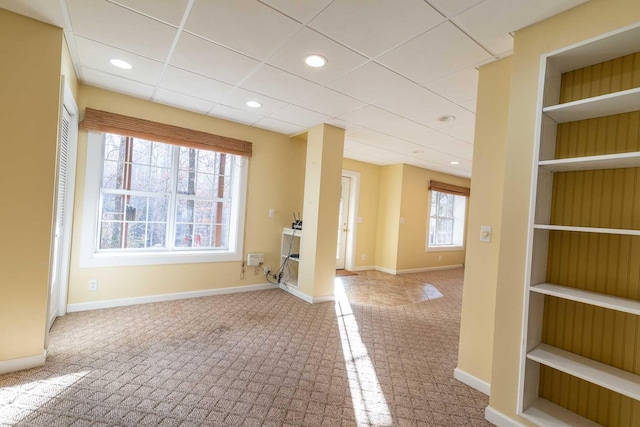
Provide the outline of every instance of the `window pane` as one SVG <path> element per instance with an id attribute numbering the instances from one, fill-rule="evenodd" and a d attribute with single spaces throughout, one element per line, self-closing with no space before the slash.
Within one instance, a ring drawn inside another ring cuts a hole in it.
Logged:
<path id="1" fill-rule="evenodd" d="M 432 191 L 431 198 L 428 233 L 428 246 L 463 246 L 464 225 L 466 210 L 466 197 Z"/>
<path id="2" fill-rule="evenodd" d="M 166 197 L 149 197 L 149 213 L 148 220 L 154 222 L 161 222 L 166 223 L 168 220 L 168 207 L 169 199 Z"/>
<path id="3" fill-rule="evenodd" d="M 211 247 L 211 226 L 207 225 L 196 225 L 195 230 L 193 244 L 194 247 Z"/>
<path id="4" fill-rule="evenodd" d="M 122 247 L 121 239 L 123 224 L 122 222 L 101 222 L 100 227 L 100 234 L 99 249 L 117 249 Z"/>
<path id="5" fill-rule="evenodd" d="M 127 248 L 137 249 L 141 248 L 145 248 L 146 227 L 146 223 L 132 223 L 128 225 L 126 230 L 127 240 Z"/>
<path id="6" fill-rule="evenodd" d="M 119 161 L 122 162 L 124 161 L 126 148 L 125 144 L 126 138 L 123 136 L 112 134 L 105 134 L 105 145 L 104 156 L 105 160 Z"/>
<path id="7" fill-rule="evenodd" d="M 115 161 L 105 161 L 104 164 L 103 177 L 102 184 L 103 188 L 114 189 L 122 189 L 124 182 L 124 173 L 123 171 L 124 163 Z"/>
<path id="8" fill-rule="evenodd" d="M 133 145 L 132 162 L 138 164 L 146 165 L 150 165 L 151 163 L 152 142 L 135 138 L 137 139 L 133 139 Z"/>
<path id="9" fill-rule="evenodd" d="M 130 189 L 137 191 L 146 191 L 150 190 L 150 167 L 146 166 L 134 164 L 131 167 L 131 182 Z"/>
<path id="10" fill-rule="evenodd" d="M 104 220 L 124 220 L 124 209 L 125 205 L 124 200 L 124 196 L 117 194 L 111 194 L 107 193 L 102 195 L 102 211 L 100 217 Z"/>
<path id="11" fill-rule="evenodd" d="M 208 174 L 198 173 L 196 177 L 196 185 L 195 194 L 200 197 L 208 197 L 210 198 L 214 196 L 214 186 L 217 180 L 214 175 Z"/>
<path id="12" fill-rule="evenodd" d="M 166 223 L 151 223 L 148 228 L 147 243 L 147 247 L 154 248 L 164 248 L 166 240 Z"/>
<path id="13" fill-rule="evenodd" d="M 212 207 L 213 203 L 209 201 L 195 201 L 195 212 L 194 214 L 196 223 L 206 223 L 210 224 L 212 219 Z"/>
<path id="14" fill-rule="evenodd" d="M 193 224 L 177 224 L 176 228 L 175 247 L 192 247 L 193 239 Z"/>
<path id="15" fill-rule="evenodd" d="M 151 165 L 162 168 L 171 168 L 172 149 L 172 145 L 154 142 L 152 148 L 152 152 Z"/>
<path id="16" fill-rule="evenodd" d="M 188 222 L 190 223 L 194 221 L 194 201 L 186 199 L 179 199 L 177 205 L 177 217 L 176 221 L 179 223 L 184 223 Z"/>

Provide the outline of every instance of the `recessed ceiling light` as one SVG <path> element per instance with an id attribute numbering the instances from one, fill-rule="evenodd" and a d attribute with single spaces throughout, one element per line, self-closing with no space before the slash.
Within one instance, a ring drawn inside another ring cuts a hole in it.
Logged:
<path id="1" fill-rule="evenodd" d="M 414 154 L 421 154 L 425 152 L 422 150 L 415 150 L 411 152 Z"/>
<path id="2" fill-rule="evenodd" d="M 305 59 L 305 63 L 311 67 L 317 68 L 322 67 L 328 62 L 326 58 L 320 55 L 314 54 L 310 55 L 308 55 Z"/>
<path id="3" fill-rule="evenodd" d="M 451 161 L 450 164 L 453 165 L 457 165 L 461 163 L 458 161 Z"/>
<path id="4" fill-rule="evenodd" d="M 450 122 L 455 120 L 456 118 L 455 116 L 451 115 L 444 115 L 437 118 L 437 120 L 441 122 Z"/>
<path id="5" fill-rule="evenodd" d="M 123 60 L 113 58 L 115 59 L 111 59 L 110 62 L 113 66 L 123 69 L 128 70 L 132 68 L 132 65 L 129 63 Z"/>
<path id="6" fill-rule="evenodd" d="M 252 100 L 246 102 L 246 105 L 252 108 L 259 108 L 263 105 L 260 102 Z"/>

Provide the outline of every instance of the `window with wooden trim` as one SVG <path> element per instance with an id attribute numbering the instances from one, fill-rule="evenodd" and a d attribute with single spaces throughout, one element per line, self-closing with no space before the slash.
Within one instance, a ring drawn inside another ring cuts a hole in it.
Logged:
<path id="1" fill-rule="evenodd" d="M 246 158 L 214 150 L 175 145 L 112 133 L 91 133 L 89 135 L 85 205 L 85 217 L 92 217 L 92 251 L 84 251 L 85 266 L 155 264 L 163 263 L 227 261 L 241 259 L 242 229 L 246 188 Z M 119 258 L 121 262 L 111 262 Z"/>
<path id="2" fill-rule="evenodd" d="M 427 232 L 427 250 L 435 248 L 462 248 L 464 245 L 464 235 L 466 211 L 466 196 L 458 195 L 441 191 L 431 190 L 431 198 L 429 220 Z"/>

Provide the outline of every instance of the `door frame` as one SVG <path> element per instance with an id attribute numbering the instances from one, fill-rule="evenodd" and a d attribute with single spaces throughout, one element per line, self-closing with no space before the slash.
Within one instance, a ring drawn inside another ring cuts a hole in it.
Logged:
<path id="1" fill-rule="evenodd" d="M 69 126 L 68 143 L 67 179 L 65 193 L 65 210 L 64 227 L 61 237 L 61 251 L 59 255 L 58 281 L 58 301 L 48 301 L 47 308 L 46 336 L 48 342 L 48 333 L 52 318 L 50 314 L 52 309 L 51 304 L 57 304 L 57 316 L 62 316 L 66 314 L 67 308 L 68 285 L 71 251 L 71 242 L 73 223 L 73 214 L 77 156 L 78 123 L 79 111 L 71 90 L 62 75 L 61 84 L 61 94 L 62 101 L 60 105 L 58 139 L 61 139 L 63 109 L 68 110 L 70 122 Z M 60 163 L 59 157 L 60 153 L 59 142 L 56 157 L 56 168 L 52 230 L 50 257 L 48 294 L 50 295 L 54 279 L 53 272 L 55 233 L 57 210 L 56 206 L 58 194 L 57 187 Z"/>
<path id="2" fill-rule="evenodd" d="M 359 200 L 360 176 L 360 172 L 352 171 L 343 169 L 341 176 L 349 177 L 351 179 L 349 205 L 349 212 L 347 220 L 348 228 L 346 243 L 345 270 L 354 271 L 355 265 L 357 234 L 357 224 Z"/>

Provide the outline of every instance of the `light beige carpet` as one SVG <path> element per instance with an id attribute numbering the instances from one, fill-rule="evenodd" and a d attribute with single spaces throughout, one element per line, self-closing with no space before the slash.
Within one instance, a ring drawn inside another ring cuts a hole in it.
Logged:
<path id="1" fill-rule="evenodd" d="M 461 295 L 462 269 L 445 273 L 390 276 L 372 271 L 337 279 L 339 302 L 310 305 L 280 290 L 252 292 L 69 314 L 57 320 L 51 332 L 48 361 L 44 367 L 0 376 L 0 425 L 91 426 L 125 425 L 130 426 L 342 426 L 367 425 L 430 426 L 486 426 L 482 411 L 488 402 L 487 397 L 453 379 L 457 353 Z M 370 303 L 347 303 L 355 288 L 367 289 Z M 416 297 L 405 304 L 384 304 L 384 294 Z M 443 296 L 430 299 L 422 286 L 427 282 Z"/>

